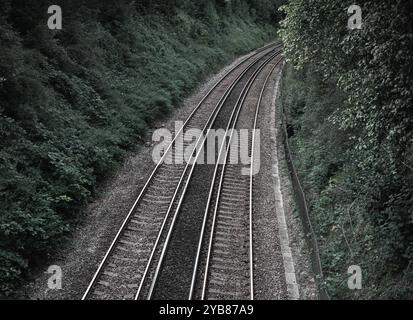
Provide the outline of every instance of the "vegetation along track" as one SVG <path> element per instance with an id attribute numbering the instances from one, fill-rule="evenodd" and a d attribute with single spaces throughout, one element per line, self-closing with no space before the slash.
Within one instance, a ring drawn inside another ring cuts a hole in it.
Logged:
<path id="1" fill-rule="evenodd" d="M 193 128 L 203 128 L 203 133 L 214 126 L 219 126 L 219 122 L 225 122 L 225 118 L 230 114 L 231 102 L 242 90 L 243 84 L 259 67 L 259 63 L 263 60 L 274 54 L 274 50 L 280 50 L 281 46 L 277 44 L 268 46 L 256 51 L 252 56 L 246 58 L 226 73 L 222 79 L 212 88 L 194 109 L 175 136 L 173 140 L 150 176 L 131 209 L 98 268 L 82 299 L 134 299 L 150 297 L 153 291 L 156 277 L 160 269 L 171 233 L 181 201 L 185 183 L 189 181 L 190 176 L 188 168 L 190 164 L 175 163 L 169 164 L 163 160 L 174 155 L 182 156 L 180 149 L 185 151 L 190 144 L 183 142 L 185 146 L 179 146 L 179 136 L 185 130 Z"/>

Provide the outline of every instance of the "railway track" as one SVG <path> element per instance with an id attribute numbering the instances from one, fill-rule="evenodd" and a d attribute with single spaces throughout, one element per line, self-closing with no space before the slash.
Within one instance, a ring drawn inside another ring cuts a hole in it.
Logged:
<path id="1" fill-rule="evenodd" d="M 219 157 L 224 156 L 223 164 L 217 164 L 210 190 L 210 194 L 204 215 L 204 224 L 200 235 L 196 262 L 193 273 L 189 299 L 196 298 L 217 300 L 254 299 L 253 211 L 253 182 L 255 173 L 259 170 L 255 154 L 260 152 L 255 143 L 258 116 L 263 95 L 269 79 L 277 66 L 281 61 L 281 57 L 266 67 L 265 78 L 257 79 L 256 85 L 260 90 L 259 95 L 242 102 L 247 105 L 239 111 L 235 120 L 237 129 L 252 128 L 252 135 L 245 139 L 240 139 L 240 148 L 247 149 L 251 160 L 248 175 L 245 174 L 245 168 L 239 164 L 233 164 L 229 162 L 229 156 L 230 148 L 222 149 Z M 229 140 L 233 139 L 231 134 Z M 255 110 L 251 115 L 251 110 Z"/>
<path id="2" fill-rule="evenodd" d="M 226 122 L 231 113 L 231 102 L 242 93 L 245 85 L 263 64 L 262 60 L 267 61 L 276 53 L 280 51 L 280 45 L 271 45 L 257 51 L 254 55 L 243 60 L 229 71 L 225 75 L 206 95 L 194 109 L 179 131 L 175 133 L 175 137 L 150 176 L 118 232 L 91 281 L 82 299 L 138 299 L 151 298 L 157 285 L 167 250 L 188 184 L 191 178 L 195 165 L 188 162 L 173 163 L 174 159 L 185 157 L 182 151 L 190 147 L 189 143 L 178 138 L 185 130 L 202 128 L 202 133 L 213 127 L 218 127 Z M 190 156 L 196 156 L 195 147 Z M 203 141 L 198 139 L 197 144 Z"/>

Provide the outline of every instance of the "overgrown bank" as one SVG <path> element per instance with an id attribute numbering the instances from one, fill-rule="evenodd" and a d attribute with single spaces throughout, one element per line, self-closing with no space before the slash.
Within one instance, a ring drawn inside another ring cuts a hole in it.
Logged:
<path id="1" fill-rule="evenodd" d="M 289 137 L 296 166 L 304 185 L 309 204 L 312 222 L 316 230 L 327 289 L 334 299 L 411 298 L 413 291 L 413 129 L 412 90 L 413 84 L 412 5 L 402 1 L 358 1 L 363 11 L 363 26 L 361 30 L 348 30 L 346 9 L 351 3 L 327 0 L 310 3 L 303 0 L 293 0 L 284 8 L 287 16 L 283 23 L 282 35 L 290 64 L 285 73 L 283 84 L 283 104 L 287 113 Z M 347 282 L 350 276 L 347 272 L 351 265 L 361 266 L 361 290 L 350 290 Z"/>
<path id="2" fill-rule="evenodd" d="M 0 10 L 0 208 L 0 289 L 3 295 L 11 294 L 14 287 L 25 279 L 32 267 L 43 260 L 65 237 L 80 217 L 81 208 L 93 198 L 96 185 L 122 160 L 128 149 L 134 147 L 145 131 L 155 119 L 164 116 L 205 77 L 236 55 L 249 51 L 275 38 L 275 28 L 270 22 L 274 17 L 268 14 L 272 7 L 254 7 L 259 1 L 237 2 L 199 2 L 127 1 L 55 1 L 64 11 L 63 31 L 47 30 L 47 1 L 5 1 Z"/>

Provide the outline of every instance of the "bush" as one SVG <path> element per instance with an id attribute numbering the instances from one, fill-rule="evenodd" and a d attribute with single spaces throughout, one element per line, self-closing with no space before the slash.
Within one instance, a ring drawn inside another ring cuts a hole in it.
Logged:
<path id="1" fill-rule="evenodd" d="M 361 30 L 347 30 L 346 5 L 339 1 L 323 0 L 316 3 L 302 0 L 292 0 L 284 8 L 286 17 L 282 24 L 281 35 L 284 41 L 287 58 L 295 69 L 290 68 L 284 77 L 283 103 L 289 114 L 292 147 L 298 170 L 302 177 L 309 200 L 311 215 L 320 245 L 321 257 L 328 288 L 334 298 L 409 298 L 412 292 L 413 271 L 411 265 L 413 258 L 413 211 L 412 115 L 413 59 L 411 41 L 405 41 L 412 38 L 412 4 L 407 2 L 371 1 L 362 1 L 358 3 L 363 9 L 363 26 Z M 363 273 L 363 290 L 350 291 L 347 286 L 347 268 L 351 265 L 360 265 Z"/>
<path id="2" fill-rule="evenodd" d="M 238 54 L 247 52 L 269 41 L 275 34 L 273 26 L 249 14 L 241 16 L 236 6 L 229 3 L 218 7 L 211 1 L 206 8 L 200 3 L 177 1 L 172 4 L 161 1 L 106 1 L 60 0 L 55 3 L 61 5 L 64 13 L 64 26 L 62 31 L 50 31 L 45 24 L 48 1 L 41 0 L 34 3 L 18 0 L 4 2 L 0 11 L 0 199 L 0 289 L 5 296 L 11 294 L 15 285 L 23 281 L 29 273 L 70 231 L 79 216 L 80 209 L 93 198 L 95 185 L 123 159 L 127 151 L 133 147 L 155 119 L 165 116 L 209 74 Z"/>

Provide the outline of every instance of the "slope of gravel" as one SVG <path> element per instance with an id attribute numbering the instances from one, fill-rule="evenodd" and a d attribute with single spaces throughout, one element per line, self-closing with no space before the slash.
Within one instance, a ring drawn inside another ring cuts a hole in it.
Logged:
<path id="1" fill-rule="evenodd" d="M 272 140 L 271 131 L 273 124 L 272 119 L 270 116 L 273 111 L 273 107 L 272 99 L 277 88 L 277 84 L 280 77 L 280 68 L 278 65 L 270 77 L 262 98 L 257 125 L 260 130 L 260 166 L 258 174 L 254 176 L 253 203 L 253 223 L 254 266 L 255 294 L 255 298 L 261 300 L 283 300 L 288 298 L 285 280 L 282 250 L 280 243 L 279 231 L 279 225 L 277 219 L 277 206 L 273 183 L 273 178 L 271 173 L 274 160 L 274 144 Z"/>
<path id="2" fill-rule="evenodd" d="M 144 138 L 147 142 L 137 147 L 137 150 L 129 154 L 121 167 L 100 187 L 99 196 L 82 212 L 82 222 L 77 227 L 65 246 L 59 249 L 54 256 L 45 264 L 44 268 L 36 273 L 31 282 L 22 288 L 18 294 L 22 299 L 80 299 L 87 287 L 98 265 L 103 258 L 106 252 L 128 212 L 150 174 L 155 166 L 151 156 L 152 150 L 151 136 L 154 128 L 165 127 L 174 130 L 174 121 L 184 121 L 196 105 L 214 84 L 230 69 L 242 59 L 253 54 L 252 52 L 247 55 L 240 57 L 224 68 L 218 73 L 212 76 L 199 86 L 193 95 L 186 99 L 179 108 L 174 111 L 167 120 L 157 122 Z M 51 275 L 46 272 L 50 265 L 55 265 L 60 267 L 62 271 L 62 288 L 53 290 L 48 287 L 48 280 Z"/>

